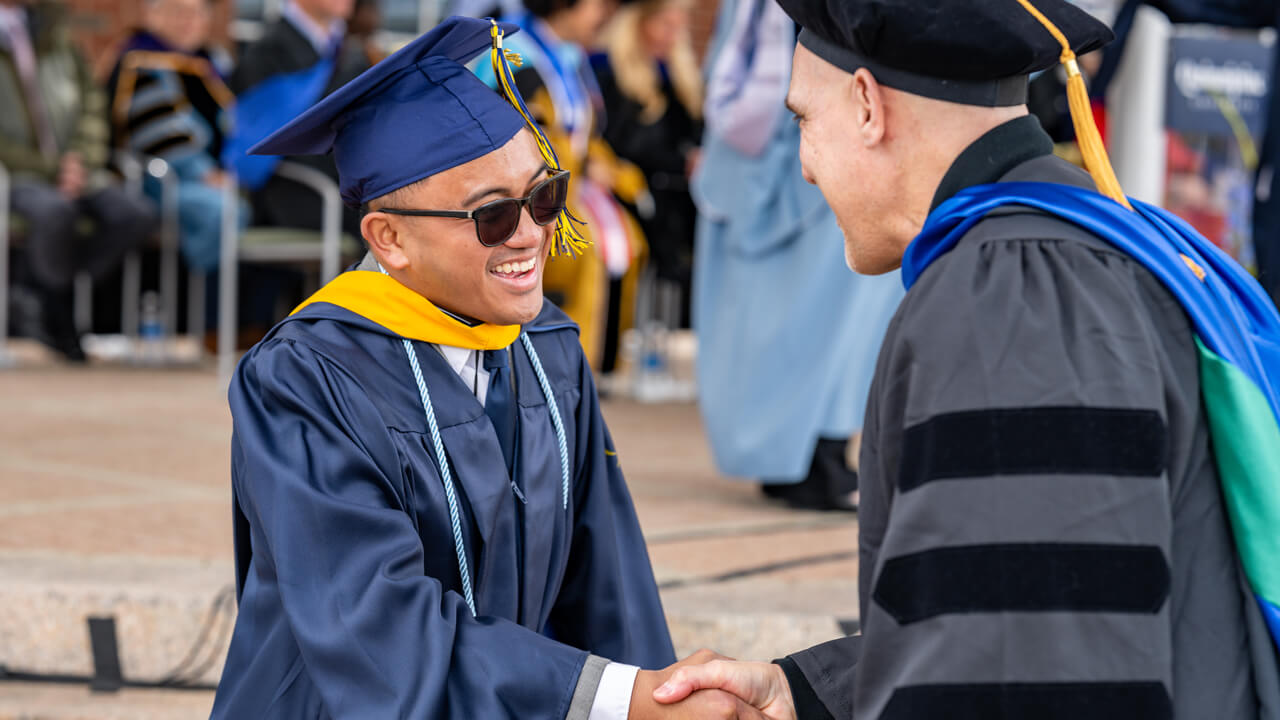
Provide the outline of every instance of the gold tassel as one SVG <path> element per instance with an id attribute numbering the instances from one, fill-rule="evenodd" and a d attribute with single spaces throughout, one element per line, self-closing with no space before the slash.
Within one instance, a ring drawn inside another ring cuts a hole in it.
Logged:
<path id="1" fill-rule="evenodd" d="M 1070 111 L 1077 139 L 1086 167 L 1097 185 L 1099 192 L 1132 210 L 1132 206 L 1124 194 L 1110 161 L 1094 120 L 1086 86 L 1070 44 L 1061 31 L 1028 0 L 1017 1 L 1050 32 L 1063 48 L 1059 61 L 1065 65 L 1068 77 L 1067 88 Z"/>
<path id="2" fill-rule="evenodd" d="M 491 19 L 491 61 L 500 94 L 519 112 L 534 136 L 541 156 L 549 169 L 559 172 L 561 168 L 553 146 L 532 117 L 516 89 L 512 86 L 512 75 L 508 62 L 521 66 L 524 62 L 517 53 L 503 50 L 503 34 L 496 22 Z M 585 224 L 573 215 L 566 207 L 558 216 L 557 227 L 550 251 L 552 257 L 564 255 L 575 257 L 586 250 L 591 243 L 584 237 L 579 226 Z"/>

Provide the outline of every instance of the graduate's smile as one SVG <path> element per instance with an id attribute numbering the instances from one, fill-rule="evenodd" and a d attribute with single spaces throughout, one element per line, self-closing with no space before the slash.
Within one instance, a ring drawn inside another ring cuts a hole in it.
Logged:
<path id="1" fill-rule="evenodd" d="M 524 292 L 537 288 L 539 263 L 536 255 L 525 259 L 515 260 L 510 260 L 491 266 L 488 271 L 491 276 L 497 278 L 513 291 Z"/>

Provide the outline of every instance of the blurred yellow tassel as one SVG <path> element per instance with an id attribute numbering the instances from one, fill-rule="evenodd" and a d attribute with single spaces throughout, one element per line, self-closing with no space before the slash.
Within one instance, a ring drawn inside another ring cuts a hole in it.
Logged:
<path id="1" fill-rule="evenodd" d="M 1116 176 L 1093 118 L 1087 89 L 1070 43 L 1060 30 L 1028 0 L 1017 1 L 1050 32 L 1063 48 L 1059 61 L 1065 65 L 1068 77 L 1067 86 L 1070 111 L 1077 139 L 1085 164 L 1101 193 L 1132 210 Z"/>
<path id="2" fill-rule="evenodd" d="M 503 49 L 503 33 L 495 21 L 491 20 L 491 61 L 500 94 L 519 112 L 534 136 L 540 153 L 547 167 L 554 171 L 561 171 L 553 146 L 532 117 L 516 89 L 512 85 L 512 75 L 508 62 L 521 66 L 523 61 L 519 54 Z M 563 255 L 575 257 L 590 245 L 578 226 L 584 224 L 570 213 L 566 207 L 558 216 L 557 227 L 550 251 L 552 257 Z"/>

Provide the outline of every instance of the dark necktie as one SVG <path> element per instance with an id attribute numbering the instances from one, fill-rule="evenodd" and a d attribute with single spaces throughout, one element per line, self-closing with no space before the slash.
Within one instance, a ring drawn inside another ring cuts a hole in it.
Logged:
<path id="1" fill-rule="evenodd" d="M 502 450 L 505 463 L 510 474 L 513 468 L 512 461 L 514 453 L 515 426 L 516 420 L 510 368 L 508 362 L 508 349 L 484 351 L 484 369 L 490 373 L 489 384 L 485 404 L 485 411 L 495 429 Z"/>

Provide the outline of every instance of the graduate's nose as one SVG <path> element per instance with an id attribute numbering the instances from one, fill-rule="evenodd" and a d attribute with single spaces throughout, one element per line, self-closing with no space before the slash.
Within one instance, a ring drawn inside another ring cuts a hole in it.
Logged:
<path id="1" fill-rule="evenodd" d="M 525 206 L 521 210 L 519 223 L 515 231 L 505 244 L 508 247 L 516 249 L 532 248 L 540 246 L 544 235 L 549 229 L 553 231 L 556 224 L 552 223 L 547 226 L 539 226 L 531 217 L 529 208 Z"/>

